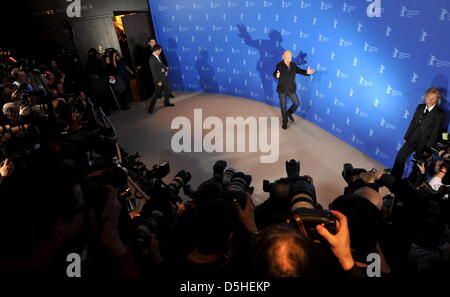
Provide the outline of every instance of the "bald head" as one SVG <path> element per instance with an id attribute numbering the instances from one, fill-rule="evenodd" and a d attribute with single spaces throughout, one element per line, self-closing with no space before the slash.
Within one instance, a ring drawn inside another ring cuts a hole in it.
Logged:
<path id="1" fill-rule="evenodd" d="M 253 261 L 255 272 L 270 277 L 287 277 L 310 276 L 317 276 L 321 273 L 322 261 L 321 255 L 318 251 L 314 243 L 308 238 L 297 230 L 286 224 L 275 224 L 262 229 L 256 238 L 254 245 L 255 249 L 253 255 Z"/>
<path id="2" fill-rule="evenodd" d="M 289 64 L 292 60 L 292 52 L 288 50 L 286 50 L 285 52 L 284 50 L 283 57 L 282 55 L 283 61 L 287 64 Z"/>
<path id="3" fill-rule="evenodd" d="M 371 202 L 380 210 L 381 210 L 383 204 L 383 200 L 381 194 L 369 187 L 362 187 L 357 190 L 353 193 L 355 194 L 365 198 Z"/>

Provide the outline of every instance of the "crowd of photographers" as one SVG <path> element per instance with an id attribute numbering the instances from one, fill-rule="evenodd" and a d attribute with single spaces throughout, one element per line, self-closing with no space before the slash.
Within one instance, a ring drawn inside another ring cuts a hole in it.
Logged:
<path id="1" fill-rule="evenodd" d="M 67 94 L 66 87 L 77 85 L 68 81 L 63 69 L 55 61 L 46 67 L 30 61 L 17 61 L 2 57 L 1 107 L 3 113 L 0 124 L 0 196 L 2 200 L 0 211 L 0 271 L 11 276 L 33 275 L 65 278 L 73 274 L 84 277 L 104 276 L 193 278 L 222 277 L 334 276 L 351 277 L 422 275 L 433 276 L 448 275 L 450 271 L 449 190 L 450 178 L 446 173 L 450 167 L 447 144 L 443 143 L 415 158 L 414 168 L 408 178 L 398 179 L 386 172 L 356 168 L 346 163 L 341 174 L 348 186 L 329 206 L 321 206 L 316 196 L 313 177 L 302 174 L 299 160 L 286 161 L 286 176 L 274 181 L 263 181 L 263 187 L 268 197 L 261 205 L 253 206 L 251 176 L 229 167 L 226 161 L 220 160 L 211 165 L 211 177 L 194 190 L 189 185 L 191 172 L 182 170 L 169 182 L 165 181 L 171 168 L 166 162 L 147 168 L 139 159 L 139 155 L 129 155 L 117 145 L 113 127 L 98 106 L 105 105 L 104 98 L 95 98 L 95 105 L 82 90 L 74 88 Z M 100 80 L 118 81 L 118 73 L 106 66 L 119 57 L 111 50 L 109 59 L 92 50 L 90 70 L 93 98 L 100 92 Z M 387 188 L 390 194 L 381 196 L 380 188 Z"/>

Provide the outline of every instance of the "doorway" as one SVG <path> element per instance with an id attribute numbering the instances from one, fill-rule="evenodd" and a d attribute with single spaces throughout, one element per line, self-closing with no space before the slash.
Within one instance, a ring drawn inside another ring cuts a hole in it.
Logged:
<path id="1" fill-rule="evenodd" d="M 150 36 L 154 36 L 154 30 L 149 13 L 150 12 L 134 11 L 115 11 L 114 14 L 113 20 L 122 55 L 127 65 L 135 74 L 130 81 L 130 85 L 133 98 L 142 101 L 150 97 L 153 91 L 153 85 L 150 80 L 149 75 L 149 70 L 148 59 L 149 55 L 147 47 L 148 39 Z"/>

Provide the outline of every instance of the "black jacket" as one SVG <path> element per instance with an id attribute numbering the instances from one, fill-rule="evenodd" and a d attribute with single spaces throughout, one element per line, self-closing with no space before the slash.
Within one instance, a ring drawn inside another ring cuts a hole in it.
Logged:
<path id="1" fill-rule="evenodd" d="M 280 77 L 278 81 L 277 92 L 282 94 L 289 92 L 296 92 L 296 86 L 295 77 L 296 73 L 308 76 L 307 71 L 300 68 L 293 62 L 290 63 L 290 70 L 287 66 L 282 60 L 281 62 L 277 64 L 275 71 L 272 75 L 276 78 L 277 71 L 280 71 Z"/>
<path id="2" fill-rule="evenodd" d="M 409 142 L 418 146 L 425 146 L 430 147 L 436 144 L 437 141 L 442 128 L 442 124 L 445 118 L 445 112 L 436 105 L 427 115 L 424 116 L 425 104 L 419 104 L 417 107 L 412 120 L 405 135 L 404 139 Z"/>
<path id="3" fill-rule="evenodd" d="M 167 81 L 166 80 L 166 78 L 164 74 L 165 70 L 165 66 L 161 61 L 160 63 L 153 53 L 150 57 L 149 62 L 154 83 L 163 82 Z"/>
<path id="4" fill-rule="evenodd" d="M 164 51 L 161 51 L 159 58 L 160 58 L 162 62 L 165 66 L 166 67 L 168 67 L 168 63 L 164 53 Z M 150 48 L 150 55 L 152 55 L 152 47 L 148 47 Z"/>

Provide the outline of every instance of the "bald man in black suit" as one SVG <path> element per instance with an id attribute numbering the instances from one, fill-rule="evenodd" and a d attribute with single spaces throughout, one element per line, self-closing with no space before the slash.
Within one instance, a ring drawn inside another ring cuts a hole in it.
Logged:
<path id="1" fill-rule="evenodd" d="M 280 104 L 282 116 L 282 128 L 287 129 L 288 116 L 291 121 L 294 121 L 293 114 L 296 110 L 300 103 L 297 97 L 296 92 L 296 86 L 295 77 L 297 73 L 308 76 L 313 74 L 315 70 L 309 68 L 306 70 L 300 69 L 292 60 L 292 55 L 291 51 L 286 50 L 283 54 L 283 61 L 277 64 L 275 71 L 273 75 L 278 81 L 277 90 L 279 94 L 280 100 Z M 292 102 L 292 106 L 286 111 L 286 97 L 289 96 Z"/>

